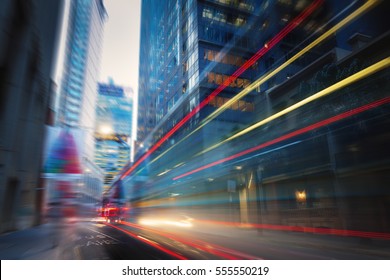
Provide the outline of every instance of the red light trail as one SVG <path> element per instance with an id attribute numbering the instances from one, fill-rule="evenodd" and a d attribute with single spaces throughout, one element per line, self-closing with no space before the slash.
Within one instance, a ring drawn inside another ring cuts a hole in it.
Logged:
<path id="1" fill-rule="evenodd" d="M 110 226 L 127 234 L 138 240 L 139 240 L 155 248 L 160 250 L 169 255 L 177 259 L 184 260 L 188 260 L 185 257 L 175 252 L 163 247 L 160 245 L 146 239 L 142 238 L 135 234 L 129 231 L 113 225 L 111 224 L 105 224 L 109 226 Z"/>
<path id="2" fill-rule="evenodd" d="M 204 241 L 191 238 L 191 240 L 171 234 L 166 233 L 166 232 L 154 229 L 148 227 L 140 226 L 136 224 L 127 222 L 122 222 L 124 225 L 142 230 L 146 230 L 171 239 L 206 252 L 220 257 L 226 259 L 234 260 L 245 259 L 260 259 L 259 257 L 247 254 L 228 248 L 209 243 Z"/>
<path id="3" fill-rule="evenodd" d="M 197 220 L 198 223 L 203 223 L 207 224 L 220 225 L 229 227 L 246 226 L 249 228 L 265 229 L 270 230 L 282 231 L 301 232 L 318 234 L 333 235 L 340 236 L 353 237 L 372 238 L 377 239 L 390 240 L 390 234 L 381 232 L 372 232 L 353 230 L 349 230 L 329 228 L 320 228 L 300 226 L 277 225 L 273 224 L 260 224 L 246 223 L 226 222 L 210 220 Z"/>
<path id="4" fill-rule="evenodd" d="M 321 121 L 303 128 L 284 135 L 251 148 L 230 156 L 208 164 L 178 176 L 174 177 L 173 180 L 176 180 L 201 171 L 206 169 L 217 165 L 240 157 L 267 147 L 280 142 L 316 129 L 334 123 L 338 121 L 358 114 L 371 109 L 385 104 L 390 103 L 390 96 L 351 110 L 332 117 Z"/>
<path id="5" fill-rule="evenodd" d="M 239 76 L 271 49 L 279 42 L 288 34 L 300 24 L 310 15 L 322 4 L 323 0 L 316 0 L 309 6 L 298 16 L 269 41 L 265 45 L 265 46 L 258 50 L 258 52 L 247 61 L 238 69 L 222 84 L 216 89 L 197 106 L 179 122 L 157 142 L 140 158 L 126 171 L 120 176 L 120 179 L 124 179 L 128 175 L 153 153 L 167 140 L 179 129 L 186 123 L 203 108 L 222 91 L 232 82 L 236 80 Z"/>

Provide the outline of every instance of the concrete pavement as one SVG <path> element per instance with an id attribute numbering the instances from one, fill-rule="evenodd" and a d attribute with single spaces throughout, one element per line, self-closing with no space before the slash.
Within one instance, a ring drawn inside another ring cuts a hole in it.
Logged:
<path id="1" fill-rule="evenodd" d="M 65 260 L 74 259 L 73 251 L 69 247 L 71 235 L 69 234 L 69 229 L 75 225 L 72 223 L 63 222 L 61 223 L 47 223 L 34 227 L 23 230 L 7 233 L 0 235 L 0 259 L 5 260 Z"/>

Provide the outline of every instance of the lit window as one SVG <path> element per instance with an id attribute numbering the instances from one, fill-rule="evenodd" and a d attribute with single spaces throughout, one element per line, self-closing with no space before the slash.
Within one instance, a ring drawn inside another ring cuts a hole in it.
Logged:
<path id="1" fill-rule="evenodd" d="M 296 200 L 299 203 L 305 203 L 306 201 L 306 192 L 305 190 L 301 191 L 298 190 L 295 192 Z"/>
<path id="2" fill-rule="evenodd" d="M 238 110 L 242 111 L 246 111 L 246 104 L 247 102 L 241 100 L 239 101 L 238 102 Z"/>
<path id="3" fill-rule="evenodd" d="M 238 101 L 234 102 L 232 105 L 232 109 L 234 110 L 238 110 Z"/>
<path id="4" fill-rule="evenodd" d="M 205 19 L 206 18 L 212 19 L 213 15 L 211 10 L 208 8 L 204 8 L 203 11 L 202 15 Z"/>
<path id="5" fill-rule="evenodd" d="M 209 103 L 210 105 L 215 107 L 216 105 L 216 98 L 214 98 L 210 100 Z"/>
<path id="6" fill-rule="evenodd" d="M 240 16 L 236 18 L 235 21 L 235 25 L 237 26 L 241 26 L 245 24 L 246 20 L 242 17 L 241 18 Z"/>
<path id="7" fill-rule="evenodd" d="M 208 73 L 208 83 L 214 83 L 215 81 L 215 74 L 213 72 L 209 72 L 211 73 Z"/>
<path id="8" fill-rule="evenodd" d="M 222 84 L 223 80 L 222 75 L 220 74 L 216 74 L 216 79 L 215 80 L 218 85 Z"/>
<path id="9" fill-rule="evenodd" d="M 217 97 L 217 107 L 221 107 L 224 103 L 224 102 L 223 98 L 219 97 Z"/>
<path id="10" fill-rule="evenodd" d="M 215 59 L 215 55 L 213 51 L 209 50 L 207 55 L 207 59 L 210 61 L 214 61 Z"/>

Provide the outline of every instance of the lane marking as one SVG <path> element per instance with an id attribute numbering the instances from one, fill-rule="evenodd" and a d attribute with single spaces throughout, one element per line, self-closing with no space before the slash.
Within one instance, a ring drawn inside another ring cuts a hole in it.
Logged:
<path id="1" fill-rule="evenodd" d="M 115 238 L 101 232 L 95 230 L 88 227 L 87 228 L 87 229 L 94 232 L 102 235 L 112 239 L 118 242 L 123 243 L 123 242 Z"/>

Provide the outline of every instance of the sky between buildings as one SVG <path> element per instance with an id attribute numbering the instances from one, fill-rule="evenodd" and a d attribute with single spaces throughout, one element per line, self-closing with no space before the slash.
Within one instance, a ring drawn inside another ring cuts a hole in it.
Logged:
<path id="1" fill-rule="evenodd" d="M 141 4 L 141 0 L 103 0 L 108 14 L 108 18 L 105 25 L 105 29 L 101 65 L 100 81 L 104 82 L 108 82 L 108 77 L 112 77 L 116 84 L 126 86 L 131 86 L 136 94 L 138 91 L 138 76 L 139 54 L 140 12 Z"/>
<path id="2" fill-rule="evenodd" d="M 108 16 L 104 28 L 100 75 L 98 82 L 103 82 L 107 83 L 109 77 L 113 79 L 116 84 L 121 86 L 132 87 L 134 92 L 134 99 L 133 132 L 136 132 L 136 117 L 138 98 L 137 99 L 138 89 L 138 74 L 140 38 L 140 22 L 141 0 L 103 0 Z M 59 55 L 54 72 L 54 79 L 59 88 L 60 87 L 62 70 L 64 59 L 66 34 L 70 2 L 69 0 L 64 0 L 64 19 L 59 30 L 59 47 L 58 51 Z M 136 134 L 132 135 L 136 139 Z"/>
<path id="3" fill-rule="evenodd" d="M 138 75 L 140 36 L 140 22 L 141 0 L 104 0 L 104 4 L 108 13 L 108 17 L 105 25 L 101 64 L 100 79 L 101 82 L 108 82 L 109 76 L 114 80 L 115 84 L 132 87 L 134 91 L 134 111 L 132 123 L 133 138 L 136 138 L 136 122 L 137 124 L 136 114 L 138 107 L 138 100 L 137 96 L 138 92 Z"/>

